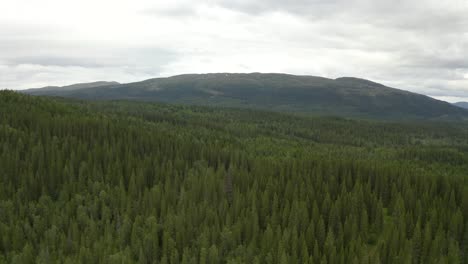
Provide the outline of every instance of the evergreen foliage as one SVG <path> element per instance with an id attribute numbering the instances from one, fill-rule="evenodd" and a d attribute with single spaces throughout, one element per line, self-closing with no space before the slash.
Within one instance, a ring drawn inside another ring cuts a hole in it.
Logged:
<path id="1" fill-rule="evenodd" d="M 468 263 L 468 125 L 461 123 L 395 123 L 298 116 L 249 110 L 227 109 L 124 102 L 85 102 L 35 97 L 2 90 L 0 99 L 0 263 L 412 263 Z"/>

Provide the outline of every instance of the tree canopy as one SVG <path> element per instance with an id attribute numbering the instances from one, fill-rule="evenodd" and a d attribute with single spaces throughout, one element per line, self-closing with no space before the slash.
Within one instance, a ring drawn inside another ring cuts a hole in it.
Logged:
<path id="1" fill-rule="evenodd" d="M 330 263 L 468 263 L 468 125 L 464 123 L 416 122 L 383 122 L 324 117 L 314 117 L 249 110 L 127 102 L 90 102 L 34 97 L 2 90 L 0 99 L 0 263 Z"/>

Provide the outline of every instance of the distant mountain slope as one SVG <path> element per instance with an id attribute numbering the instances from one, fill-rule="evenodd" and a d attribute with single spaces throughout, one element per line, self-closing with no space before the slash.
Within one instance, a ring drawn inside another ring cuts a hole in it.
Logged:
<path id="1" fill-rule="evenodd" d="M 468 111 L 454 106 L 448 103 L 422 95 L 392 88 L 367 80 L 347 77 L 335 79 L 310 76 L 299 76 L 284 74 L 273 74 L 253 73 L 247 74 L 215 73 L 213 74 L 192 74 L 180 75 L 167 78 L 158 78 L 132 83 L 116 85 L 109 85 L 84 89 L 77 89 L 67 90 L 62 88 L 25 91 L 26 93 L 69 97 L 96 100 L 138 100 L 190 104 L 213 105 L 232 107 L 245 107 L 282 111 L 327 114 L 332 115 L 370 117 L 391 119 L 412 118 L 437 119 L 444 118 L 452 119 L 467 118 Z"/>
<path id="2" fill-rule="evenodd" d="M 455 105 L 462 108 L 468 109 L 468 102 L 458 102 L 453 104 Z"/>
<path id="3" fill-rule="evenodd" d="M 116 82 L 96 81 L 98 82 L 82 83 L 75 84 L 64 86 L 49 86 L 41 88 L 35 88 L 22 91 L 23 92 L 34 95 L 47 95 L 50 93 L 54 93 L 58 91 L 62 92 L 83 89 L 95 88 L 100 87 L 114 85 L 120 85 L 118 84 L 120 83 Z"/>

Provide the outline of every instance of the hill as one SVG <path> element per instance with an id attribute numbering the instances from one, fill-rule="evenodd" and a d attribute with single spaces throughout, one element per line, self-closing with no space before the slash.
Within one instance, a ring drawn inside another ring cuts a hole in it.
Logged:
<path id="1" fill-rule="evenodd" d="M 468 109 L 468 102 L 456 102 L 458 103 L 454 103 L 454 105 L 465 109 Z"/>
<path id="2" fill-rule="evenodd" d="M 115 85 L 120 85 L 118 84 L 120 83 L 116 82 L 96 81 L 98 82 L 82 83 L 75 84 L 64 86 L 50 86 L 39 88 L 35 88 L 24 90 L 22 92 L 33 95 L 46 95 L 49 93 L 53 93 L 57 91 L 64 92 L 69 92 L 71 91 L 85 89 L 101 87 Z"/>
<path id="3" fill-rule="evenodd" d="M 134 83 L 68 90 L 58 88 L 54 89 L 27 91 L 25 93 L 67 97 L 96 100 L 129 100 L 152 101 L 183 104 L 191 104 L 266 109 L 274 111 L 282 111 L 360 117 L 395 119 L 463 119 L 468 117 L 468 111 L 459 108 L 445 102 L 436 100 L 426 96 L 388 87 L 377 83 L 362 79 L 348 77 L 335 79 L 310 76 L 299 76 L 284 74 L 272 74 L 254 73 L 246 74 L 217 73 L 213 74 L 192 74 L 180 75 L 167 78 L 156 78 Z"/>

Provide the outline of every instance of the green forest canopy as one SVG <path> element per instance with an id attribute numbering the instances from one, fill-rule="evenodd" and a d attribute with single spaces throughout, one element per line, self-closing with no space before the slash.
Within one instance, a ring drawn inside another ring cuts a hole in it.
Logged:
<path id="1" fill-rule="evenodd" d="M 379 122 L 326 117 L 314 117 L 246 110 L 129 102 L 90 102 L 34 97 L 2 90 L 0 99 L 0 263 L 380 263 L 468 263 L 468 127 L 467 123 L 415 122 Z"/>

